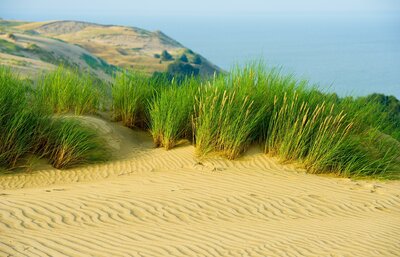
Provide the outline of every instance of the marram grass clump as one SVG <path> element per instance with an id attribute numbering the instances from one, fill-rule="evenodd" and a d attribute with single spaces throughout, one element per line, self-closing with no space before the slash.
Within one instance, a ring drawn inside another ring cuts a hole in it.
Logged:
<path id="1" fill-rule="evenodd" d="M 180 139 L 187 139 L 191 140 L 192 136 L 192 127 L 191 123 L 194 113 L 194 105 L 195 101 L 194 96 L 200 86 L 201 82 L 197 78 L 189 77 L 180 84 L 173 83 L 173 84 L 166 88 L 161 88 L 153 100 L 149 102 L 150 131 L 153 137 L 153 141 L 157 147 L 164 147 L 165 149 L 169 149 L 175 146 Z"/>
<path id="2" fill-rule="evenodd" d="M 289 99 L 286 95 L 281 99 L 275 99 L 274 106 L 269 120 L 268 129 L 265 142 L 265 152 L 279 156 L 285 160 L 302 162 L 310 173 L 323 173 L 330 172 L 345 176 L 359 174 L 361 170 L 369 174 L 378 171 L 381 167 L 370 164 L 375 162 L 373 156 L 368 156 L 368 151 L 363 149 L 360 143 L 356 139 L 360 133 L 369 133 L 367 129 L 363 132 L 356 128 L 354 122 L 351 118 L 346 118 L 346 114 L 344 110 L 337 110 L 335 105 L 324 101 L 314 105 L 308 102 L 299 100 L 296 94 Z"/>
<path id="3" fill-rule="evenodd" d="M 40 115 L 36 114 L 28 104 L 26 95 L 27 93 L 27 87 L 15 76 L 14 76 L 10 69 L 0 66 L 0 166 L 8 168 L 15 166 L 18 160 L 29 152 L 32 146 L 36 131 L 37 125 L 41 123 L 41 119 Z"/>
<path id="4" fill-rule="evenodd" d="M 233 159 L 239 156 L 255 139 L 255 130 L 262 117 L 263 109 L 258 109 L 254 108 L 254 102 L 249 95 L 241 95 L 233 88 L 215 87 L 209 86 L 201 89 L 196 100 L 196 110 L 194 122 L 196 150 L 199 155 L 204 155 L 213 152 L 220 152 L 228 158 Z"/>
<path id="5" fill-rule="evenodd" d="M 90 114 L 94 113 L 102 107 L 101 105 L 103 101 L 104 94 L 104 85 L 94 78 L 88 73 L 82 74 L 75 70 L 69 70 L 61 66 L 54 71 L 44 73 L 41 78 L 37 81 L 35 90 L 36 102 L 43 104 L 45 108 L 57 114 L 68 113 L 73 113 L 76 115 Z"/>
<path id="6" fill-rule="evenodd" d="M 43 109 L 44 105 L 38 102 L 34 90 L 23 82 L 7 68 L 0 67 L 0 167 L 11 169 L 18 167 L 28 155 L 35 155 L 48 158 L 50 163 L 57 168 L 65 168 L 80 164 L 90 163 L 100 161 L 107 159 L 107 149 L 94 131 L 84 126 L 79 122 L 75 120 L 58 118 L 51 115 L 49 111 Z"/>
<path id="7" fill-rule="evenodd" d="M 52 165 L 56 168 L 65 168 L 85 164 L 99 162 L 106 160 L 108 157 L 107 149 L 95 131 L 83 125 L 80 121 L 70 117 L 68 118 L 57 118 L 53 119 L 47 132 L 44 137 L 44 141 L 45 143 L 40 151 L 43 156 L 47 157 Z"/>
<path id="8" fill-rule="evenodd" d="M 147 127 L 149 118 L 148 117 L 147 104 L 154 95 L 155 88 L 148 78 L 144 75 L 138 73 L 125 71 L 118 74 L 112 86 L 112 109 L 116 121 L 121 121 L 126 126 L 131 128 L 136 127 L 144 128 Z"/>

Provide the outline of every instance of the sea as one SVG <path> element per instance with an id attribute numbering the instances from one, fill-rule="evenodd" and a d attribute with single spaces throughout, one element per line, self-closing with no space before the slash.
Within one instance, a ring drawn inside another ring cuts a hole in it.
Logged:
<path id="1" fill-rule="evenodd" d="M 262 60 L 268 68 L 279 67 L 285 73 L 292 74 L 298 78 L 310 80 L 310 85 L 316 85 L 324 92 L 335 92 L 341 96 L 362 96 L 374 93 L 382 93 L 388 95 L 393 95 L 400 99 L 400 15 L 390 15 L 373 16 L 329 16 L 310 17 L 306 15 L 295 16 L 291 15 L 282 16 L 210 17 L 204 18 L 200 17 L 154 18 L 125 20 L 120 23 L 152 30 L 160 30 L 189 48 L 199 53 L 226 71 L 237 65 L 244 65 L 250 62 Z"/>

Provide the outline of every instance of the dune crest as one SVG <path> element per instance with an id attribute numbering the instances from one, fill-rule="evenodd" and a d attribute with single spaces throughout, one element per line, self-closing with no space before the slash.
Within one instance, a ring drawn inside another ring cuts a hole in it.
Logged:
<path id="1" fill-rule="evenodd" d="M 292 166 L 282 165 L 275 159 L 267 157 L 255 150 L 236 161 L 217 158 L 201 160 L 194 157 L 194 148 L 189 145 L 183 145 L 169 151 L 153 148 L 151 138 L 146 133 L 134 131 L 96 118 L 86 118 L 88 122 L 99 130 L 119 156 L 114 162 L 62 171 L 48 169 L 32 173 L 0 176 L 0 256 L 264 256 L 396 256 L 400 251 L 398 240 L 400 233 L 400 182 L 357 181 L 309 175 Z"/>

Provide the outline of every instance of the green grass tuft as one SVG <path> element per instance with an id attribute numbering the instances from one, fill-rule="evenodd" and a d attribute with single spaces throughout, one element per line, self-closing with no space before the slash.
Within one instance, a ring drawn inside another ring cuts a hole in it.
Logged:
<path id="1" fill-rule="evenodd" d="M 161 89 L 153 101 L 151 101 L 149 105 L 150 127 L 150 131 L 153 137 L 154 142 L 157 147 L 164 147 L 165 149 L 169 149 L 175 146 L 180 139 L 191 139 L 192 135 L 192 129 L 191 122 L 194 112 L 194 96 L 200 84 L 199 80 L 193 77 L 188 78 L 179 85 L 175 83 L 166 88 Z"/>
<path id="2" fill-rule="evenodd" d="M 241 94 L 240 91 L 232 87 L 225 87 L 217 85 L 217 83 L 223 83 L 224 79 L 222 76 L 213 86 L 209 86 L 200 92 L 197 101 L 196 117 L 194 121 L 196 149 L 199 155 L 204 155 L 214 151 L 222 152 L 228 159 L 233 159 L 239 156 L 255 139 L 255 131 L 262 117 L 263 109 L 256 109 L 253 101 L 249 95 Z"/>
<path id="3" fill-rule="evenodd" d="M 47 108 L 58 114 L 71 112 L 77 115 L 89 114 L 94 113 L 101 107 L 102 98 L 104 94 L 104 90 L 101 85 L 88 74 L 80 74 L 76 71 L 68 70 L 60 66 L 57 70 L 43 74 L 42 78 L 37 82 L 36 89 L 36 101 L 43 104 Z"/>
<path id="4" fill-rule="evenodd" d="M 141 74 L 126 71 L 118 74 L 112 87 L 112 107 L 115 119 L 122 122 L 125 126 L 132 128 L 135 127 L 139 127 L 143 128 L 148 126 L 148 114 L 146 106 L 147 106 L 149 100 L 154 96 L 155 88 L 147 77 Z"/>
<path id="5" fill-rule="evenodd" d="M 109 159 L 107 149 L 102 142 L 102 139 L 98 137 L 95 131 L 83 125 L 79 120 L 75 120 L 72 118 L 57 118 L 52 120 L 50 127 L 45 135 L 44 139 L 45 143 L 41 150 L 43 156 L 47 157 L 55 168 L 66 168 L 84 164 L 99 162 Z"/>
<path id="6" fill-rule="evenodd" d="M 90 163 L 107 159 L 107 148 L 101 141 L 94 131 L 81 125 L 78 121 L 56 118 L 43 108 L 43 104 L 38 104 L 34 90 L 12 73 L 10 69 L 0 67 L 0 166 L 6 168 L 11 169 L 17 167 L 24 159 L 28 155 L 34 154 L 43 157 L 47 157 L 52 165 L 57 168 L 64 168 L 79 164 Z"/>

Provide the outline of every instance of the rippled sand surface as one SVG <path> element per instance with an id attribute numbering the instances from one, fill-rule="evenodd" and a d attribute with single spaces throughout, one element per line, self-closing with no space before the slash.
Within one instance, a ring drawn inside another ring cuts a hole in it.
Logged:
<path id="1" fill-rule="evenodd" d="M 109 163 L 62 171 L 47 168 L 41 171 L 0 177 L 0 256 L 400 256 L 400 182 L 355 181 L 305 174 L 291 166 L 282 165 L 275 159 L 267 157 L 255 150 L 236 161 L 214 158 L 200 161 L 194 157 L 193 146 L 185 145 L 169 151 L 152 148 L 151 138 L 143 132 L 137 132 L 94 118 L 87 119 L 103 133 L 116 153 L 120 153 L 122 157 Z"/>

